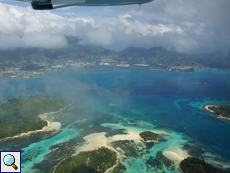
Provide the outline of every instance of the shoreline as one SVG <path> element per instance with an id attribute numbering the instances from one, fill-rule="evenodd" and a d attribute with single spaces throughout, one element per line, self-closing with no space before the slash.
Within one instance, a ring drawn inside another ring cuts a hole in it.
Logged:
<path id="1" fill-rule="evenodd" d="M 209 109 L 209 107 L 213 107 L 217 104 L 208 104 L 210 105 L 205 105 L 203 108 L 211 113 L 215 114 L 217 117 L 215 118 L 226 120 L 230 120 L 230 118 L 226 117 L 224 117 L 221 115 L 216 114 L 213 110 Z M 213 115 L 212 115 L 210 116 L 215 116 Z M 220 105 L 220 104 L 219 103 L 219 105 Z"/>
<path id="2" fill-rule="evenodd" d="M 119 165 L 120 160 L 121 156 L 120 155 L 113 147 L 109 146 L 103 146 L 117 153 L 117 157 L 116 164 L 112 166 L 112 167 L 107 169 L 105 173 L 109 173 L 110 170 L 112 170 Z"/>
<path id="3" fill-rule="evenodd" d="M 218 118 L 228 120 L 230 120 L 230 118 L 224 117 L 221 115 L 219 115 Z"/>
<path id="4" fill-rule="evenodd" d="M 206 105 L 205 104 L 204 109 L 212 113 L 213 113 L 215 112 L 210 109 L 209 108 L 209 107 L 213 107 L 215 105 Z"/>
<path id="5" fill-rule="evenodd" d="M 121 156 L 120 155 L 113 147 L 106 145 L 102 146 L 101 146 L 95 149 L 89 150 L 85 150 L 78 152 L 78 153 L 71 156 L 68 157 L 72 157 L 73 157 L 77 155 L 82 152 L 89 152 L 94 150 L 98 150 L 96 149 L 103 147 L 108 148 L 108 149 L 113 151 L 117 153 L 117 157 L 116 164 L 111 167 L 107 169 L 105 173 L 109 173 L 109 171 L 113 169 L 117 166 L 119 165 L 120 160 Z M 68 158 L 67 156 L 66 158 L 65 158 L 58 163 L 58 164 L 53 167 L 53 169 L 52 173 L 56 173 L 55 172 L 58 166 L 59 165 L 65 160 Z"/>
<path id="6" fill-rule="evenodd" d="M 93 133 L 88 135 L 82 138 L 84 139 L 86 144 L 78 148 L 77 152 L 69 157 L 74 157 L 75 156 L 82 152 L 87 152 L 91 151 L 96 150 L 99 148 L 104 147 L 108 148 L 108 149 L 113 151 L 116 152 L 117 156 L 116 164 L 111 167 L 107 169 L 105 173 L 109 173 L 109 171 L 113 169 L 117 166 L 119 165 L 120 159 L 121 157 L 119 153 L 111 146 L 108 143 L 107 137 L 105 137 L 106 132 L 102 132 L 98 133 Z M 62 160 L 56 165 L 53 168 L 53 169 L 52 173 L 54 173 L 59 165 L 66 159 L 69 158 L 67 157 Z M 94 142 L 97 141 L 99 142 Z"/>
<path id="7" fill-rule="evenodd" d="M 160 134 L 158 134 L 158 136 L 157 140 L 152 139 L 154 140 L 147 140 L 145 141 L 140 135 L 139 133 L 140 139 L 143 143 L 153 143 L 151 142 L 158 143 L 159 142 Z"/>
<path id="8" fill-rule="evenodd" d="M 137 131 L 133 131 L 132 129 L 128 129 L 128 134 L 116 135 L 115 135 L 111 137 L 105 137 L 106 133 L 106 132 L 93 133 L 85 136 L 82 138 L 85 140 L 85 144 L 77 148 L 76 153 L 68 157 L 73 157 L 77 155 L 82 152 L 87 152 L 95 150 L 99 149 L 97 148 L 105 147 L 117 153 L 117 157 L 116 164 L 106 170 L 105 173 L 108 173 L 116 167 L 118 166 L 122 157 L 122 155 L 113 147 L 109 144 L 115 141 L 133 140 L 137 142 L 141 142 L 144 144 L 145 142 L 140 139 L 142 139 L 139 134 L 141 132 Z M 68 158 L 67 156 L 66 158 L 62 159 L 58 164 L 53 167 L 53 169 L 52 173 L 56 173 L 55 172 L 57 168 L 64 160 Z"/>
<path id="9" fill-rule="evenodd" d="M 42 120 L 47 122 L 47 125 L 42 128 L 43 129 L 38 129 L 33 131 L 29 131 L 25 133 L 21 133 L 17 135 L 10 137 L 8 137 L 0 139 L 0 142 L 10 139 L 18 138 L 21 137 L 29 135 L 35 133 L 49 131 L 54 129 L 57 130 L 61 127 L 61 123 L 57 122 L 52 122 L 47 119 L 47 115 L 48 115 L 60 112 L 66 108 L 66 107 L 72 105 L 70 104 L 68 105 L 67 105 L 63 108 L 62 108 L 59 110 L 55 112 L 46 113 L 40 114 L 37 116 Z"/>
<path id="10" fill-rule="evenodd" d="M 153 143 L 151 142 L 158 143 L 159 141 L 160 140 L 155 141 L 157 140 L 150 140 L 144 141 L 143 137 L 141 140 L 141 141 L 145 143 Z"/>
<path id="11" fill-rule="evenodd" d="M 62 159 L 58 164 L 53 167 L 53 169 L 52 173 L 55 173 L 56 170 L 59 165 L 65 160 L 70 157 L 73 157 L 77 155 L 82 152 L 86 152 L 96 150 L 101 147 L 105 147 L 117 153 L 117 157 L 116 164 L 106 170 L 105 173 L 108 173 L 115 168 L 121 163 L 122 163 L 123 157 L 122 153 L 119 153 L 119 150 L 114 148 L 115 147 L 110 146 L 110 143 L 114 141 L 133 140 L 137 142 L 139 141 L 140 142 L 144 143 L 139 135 L 139 131 L 133 131 L 133 130 L 132 126 L 131 128 L 127 128 L 128 132 L 128 134 L 116 135 L 108 137 L 105 136 L 106 132 L 93 133 L 85 136 L 83 138 L 85 141 L 83 145 L 79 147 L 77 146 L 75 149 L 76 152 L 72 155 L 68 157 Z M 162 152 L 163 155 L 174 163 L 175 168 L 180 171 L 180 162 L 190 156 L 186 150 L 184 150 L 180 147 L 175 147 L 177 148 L 171 147 L 166 147 Z M 104 126 L 112 126 L 112 124 L 107 124 Z"/>

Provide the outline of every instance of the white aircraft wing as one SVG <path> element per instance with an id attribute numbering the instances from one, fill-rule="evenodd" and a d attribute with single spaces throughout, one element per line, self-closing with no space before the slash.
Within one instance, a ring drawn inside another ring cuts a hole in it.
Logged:
<path id="1" fill-rule="evenodd" d="M 28 2 L 32 4 L 33 9 L 38 10 L 48 10 L 65 7 L 72 6 L 107 6 L 122 5 L 139 4 L 139 5 L 153 1 L 154 0 L 15 0 L 17 1 Z"/>

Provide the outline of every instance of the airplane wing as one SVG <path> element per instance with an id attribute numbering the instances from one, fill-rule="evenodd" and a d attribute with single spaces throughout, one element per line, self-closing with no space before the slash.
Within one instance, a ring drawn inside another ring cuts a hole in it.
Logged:
<path id="1" fill-rule="evenodd" d="M 153 1 L 154 0 L 15 0 L 18 1 L 27 2 L 31 3 L 33 9 L 36 10 L 49 10 L 54 9 L 71 6 L 107 6 L 122 5 L 139 4 L 139 5 Z"/>

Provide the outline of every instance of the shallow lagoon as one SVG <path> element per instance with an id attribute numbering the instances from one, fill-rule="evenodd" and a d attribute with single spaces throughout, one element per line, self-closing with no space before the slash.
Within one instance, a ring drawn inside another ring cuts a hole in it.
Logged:
<path id="1" fill-rule="evenodd" d="M 226 70 L 222 72 L 218 72 L 210 70 L 205 70 L 193 73 L 157 71 L 152 71 L 147 68 L 138 67 L 123 68 L 98 66 L 88 68 L 101 69 L 116 69 L 116 71 L 78 72 L 73 69 L 46 72 L 44 76 L 28 79 L 4 79 L 0 80 L 2 101 L 20 95 L 37 94 L 61 96 L 72 100 L 73 104 L 57 114 L 52 115 L 52 120 L 62 123 L 62 129 L 54 134 L 52 132 L 43 134 L 47 137 L 33 135 L 25 138 L 27 142 L 21 146 L 23 165 L 23 171 L 36 172 L 51 172 L 53 167 L 64 158 L 77 153 L 79 148 L 86 144 L 82 137 L 95 133 L 108 132 L 106 136 L 108 140 L 117 135 L 126 135 L 131 131 L 136 133 L 148 129 L 164 134 L 165 140 L 153 146 L 146 151 L 145 146 L 140 143 L 137 148 L 138 156 L 121 159 L 121 163 L 126 166 L 126 172 L 144 172 L 158 171 L 177 172 L 177 169 L 171 170 L 167 169 L 162 163 L 152 163 L 151 167 L 146 164 L 150 157 L 156 158 L 156 152 L 160 151 L 170 158 L 169 153 L 172 151 L 179 155 L 173 157 L 187 156 L 187 151 L 183 149 L 184 144 L 188 144 L 186 149 L 190 148 L 198 156 L 203 156 L 205 159 L 213 162 L 218 155 L 226 159 L 230 160 L 229 134 L 230 128 L 230 124 L 210 116 L 207 111 L 203 110 L 203 105 L 210 103 L 230 103 L 230 71 Z M 8 145 L 7 149 L 14 150 L 15 145 Z M 7 145 L 7 141 L 0 144 L 1 149 Z M 13 143 L 22 143 L 20 138 Z M 28 155 L 32 156 L 32 160 L 26 159 Z M 220 161 L 224 166 L 228 162 Z M 35 147 L 39 149 L 30 150 Z M 198 150 L 197 146 L 203 150 Z M 174 164 L 178 164 L 177 159 Z"/>

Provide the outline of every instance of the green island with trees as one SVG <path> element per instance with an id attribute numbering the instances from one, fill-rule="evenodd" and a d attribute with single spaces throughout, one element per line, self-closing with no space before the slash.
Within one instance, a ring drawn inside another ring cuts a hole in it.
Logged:
<path id="1" fill-rule="evenodd" d="M 158 142 L 159 141 L 159 137 L 160 135 L 150 131 L 145 131 L 143 132 L 142 132 L 139 134 L 140 136 L 144 141 L 145 142 Z"/>
<path id="2" fill-rule="evenodd" d="M 226 171 L 219 169 L 215 167 L 210 164 L 207 163 L 203 160 L 198 159 L 200 158 L 189 157 L 181 161 L 180 166 L 180 167 L 182 171 L 182 172 L 187 173 L 226 173 L 228 172 L 226 169 Z"/>
<path id="3" fill-rule="evenodd" d="M 25 133 L 29 131 L 32 131 L 40 129 L 47 125 L 47 122 L 43 120 L 42 121 L 40 117 L 37 116 L 40 114 L 58 111 L 62 108 L 63 108 L 68 104 L 63 98 L 59 97 L 37 96 L 29 95 L 31 96 L 24 96 L 26 97 L 21 96 L 16 98 L 10 99 L 0 105 L 0 139 L 17 135 L 21 133 Z"/>
<path id="4" fill-rule="evenodd" d="M 220 115 L 223 117 L 228 118 L 230 119 L 230 105 L 215 105 L 213 106 L 209 106 L 209 109 L 213 111 L 214 111 L 215 114 Z"/>
<path id="5" fill-rule="evenodd" d="M 80 152 L 80 153 L 74 156 L 69 157 L 64 160 L 59 164 L 57 166 L 54 172 L 55 173 L 64 173 L 62 172 L 69 173 L 78 173 L 76 172 L 83 173 L 93 173 L 100 172 L 104 173 L 108 169 L 112 167 L 116 164 L 117 160 L 117 153 L 105 147 L 101 147 L 96 150 Z"/>

